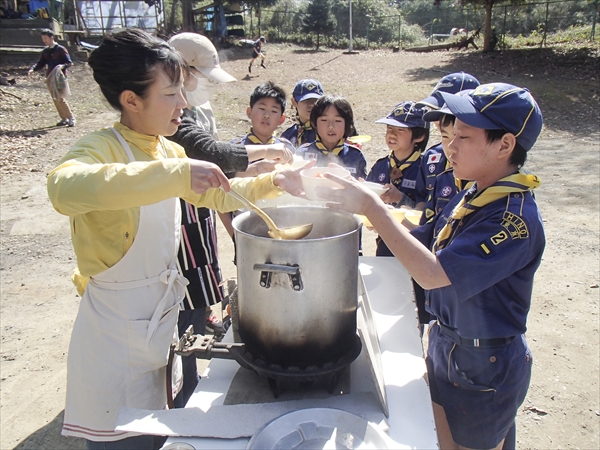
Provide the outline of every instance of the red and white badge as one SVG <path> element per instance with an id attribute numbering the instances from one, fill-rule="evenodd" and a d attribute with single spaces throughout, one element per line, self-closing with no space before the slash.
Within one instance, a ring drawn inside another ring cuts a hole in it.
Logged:
<path id="1" fill-rule="evenodd" d="M 428 156 L 427 164 L 436 164 L 440 162 L 441 158 L 441 153 L 433 153 Z"/>

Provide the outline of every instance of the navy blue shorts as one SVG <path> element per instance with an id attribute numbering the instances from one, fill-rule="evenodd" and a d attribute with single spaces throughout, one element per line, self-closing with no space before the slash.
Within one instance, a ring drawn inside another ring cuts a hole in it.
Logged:
<path id="1" fill-rule="evenodd" d="M 443 406 L 454 441 L 463 447 L 484 449 L 494 448 L 503 440 L 514 423 L 518 409 L 524 400 L 529 386 L 533 360 L 524 336 L 518 337 L 508 344 L 496 347 L 478 348 L 454 344 L 449 337 L 441 333 L 438 325 L 432 323 L 429 336 L 428 352 L 426 361 L 432 402 Z"/>

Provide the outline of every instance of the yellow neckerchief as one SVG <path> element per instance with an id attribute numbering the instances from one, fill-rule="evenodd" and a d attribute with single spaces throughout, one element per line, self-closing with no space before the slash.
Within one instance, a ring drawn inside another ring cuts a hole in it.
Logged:
<path id="1" fill-rule="evenodd" d="M 269 140 L 265 143 L 264 143 L 253 133 L 252 129 L 252 127 L 247 135 L 247 138 L 254 144 L 265 145 L 270 144 L 274 144 L 275 142 L 275 136 L 271 136 Z"/>
<path id="2" fill-rule="evenodd" d="M 418 150 L 414 150 L 412 154 L 402 163 L 395 156 L 393 151 L 389 154 L 390 170 L 390 180 L 397 183 L 401 179 L 403 175 L 403 171 L 407 168 L 413 163 L 418 160 L 422 153 Z"/>
<path id="3" fill-rule="evenodd" d="M 302 123 L 298 117 L 298 130 L 297 135 L 298 143 L 302 142 L 302 137 L 305 131 L 313 130 L 311 125 L 310 120 L 305 123 Z"/>
<path id="4" fill-rule="evenodd" d="M 316 147 L 326 155 L 329 155 L 329 153 L 333 153 L 336 157 L 343 150 L 344 146 L 345 139 L 343 138 L 337 143 L 333 150 L 328 150 L 322 142 L 319 136 L 318 135 L 315 143 Z"/>
<path id="5" fill-rule="evenodd" d="M 440 231 L 433 246 L 432 251 L 434 254 L 448 245 L 456 233 L 462 223 L 464 217 L 501 198 L 506 197 L 512 193 L 520 193 L 530 191 L 538 187 L 541 183 L 540 179 L 536 176 L 532 174 L 527 174 L 521 170 L 517 173 L 501 179 L 489 187 L 479 192 L 467 192 L 453 210 L 446 224 Z"/>

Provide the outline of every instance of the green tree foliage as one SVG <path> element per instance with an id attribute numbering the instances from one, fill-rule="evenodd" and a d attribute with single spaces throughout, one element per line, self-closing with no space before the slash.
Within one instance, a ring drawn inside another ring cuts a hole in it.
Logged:
<path id="1" fill-rule="evenodd" d="M 306 14 L 302 19 L 302 31 L 309 33 L 315 33 L 317 37 L 316 49 L 318 50 L 320 46 L 320 39 L 321 35 L 329 35 L 335 28 L 335 22 L 331 15 L 331 7 L 330 0 L 312 0 L 307 4 Z"/>

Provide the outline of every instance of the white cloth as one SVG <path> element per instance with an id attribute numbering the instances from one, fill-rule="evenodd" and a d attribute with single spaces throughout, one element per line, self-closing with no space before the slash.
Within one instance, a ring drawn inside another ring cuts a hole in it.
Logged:
<path id="1" fill-rule="evenodd" d="M 56 100 L 69 97 L 71 94 L 69 85 L 68 80 L 64 74 L 62 70 L 60 65 L 58 65 L 47 75 L 46 80 L 46 85 L 53 99 Z M 58 89 L 58 79 L 60 76 L 65 86 L 61 89 Z"/>
<path id="2" fill-rule="evenodd" d="M 176 259 L 179 242 L 181 213 L 178 199 L 173 198 L 141 208 L 138 232 L 130 249 L 117 264 L 91 278 L 82 297 L 78 314 L 72 333 L 68 357 L 67 396 L 62 434 L 97 441 L 115 441 L 138 434 L 114 430 L 117 416 L 121 407 L 164 409 L 167 402 L 167 365 L 170 346 L 177 338 L 176 327 L 179 308 L 187 281 L 176 269 Z M 173 379 L 173 392 L 177 393 L 181 386 L 181 359 L 176 357 L 173 365 L 177 369 Z M 128 143 L 113 129 L 130 160 L 135 161 Z"/>

